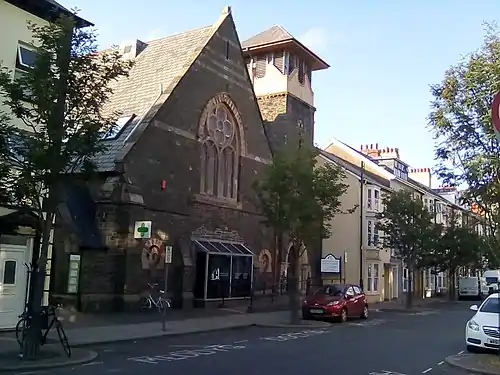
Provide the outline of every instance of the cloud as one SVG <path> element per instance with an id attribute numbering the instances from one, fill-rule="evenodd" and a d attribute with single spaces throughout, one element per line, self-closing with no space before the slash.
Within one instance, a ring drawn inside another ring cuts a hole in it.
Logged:
<path id="1" fill-rule="evenodd" d="M 298 38 L 299 41 L 312 50 L 323 50 L 331 44 L 336 44 L 344 42 L 344 38 L 341 34 L 329 31 L 323 28 L 316 27 L 308 30 L 303 35 Z"/>

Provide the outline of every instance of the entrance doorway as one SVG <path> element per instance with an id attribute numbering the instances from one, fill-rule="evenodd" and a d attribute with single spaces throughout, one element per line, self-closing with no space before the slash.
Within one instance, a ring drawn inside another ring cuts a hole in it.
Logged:
<path id="1" fill-rule="evenodd" d="M 27 260 L 28 250 L 27 246 L 8 245 L 0 244 L 0 329 L 14 329 L 17 323 L 19 314 L 23 312 L 26 295 L 27 277 L 27 270 L 24 264 Z"/>

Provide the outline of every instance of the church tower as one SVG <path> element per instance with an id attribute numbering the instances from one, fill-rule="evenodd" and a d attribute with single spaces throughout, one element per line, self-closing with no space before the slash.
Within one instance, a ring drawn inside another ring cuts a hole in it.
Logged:
<path id="1" fill-rule="evenodd" d="M 314 133 L 314 94 L 312 88 L 312 71 L 326 69 L 330 66 L 296 39 L 281 26 L 275 26 L 241 43 L 243 52 L 263 119 L 266 123 L 266 130 L 273 151 L 283 147 L 298 147 L 300 137 L 304 144 L 313 145 Z"/>

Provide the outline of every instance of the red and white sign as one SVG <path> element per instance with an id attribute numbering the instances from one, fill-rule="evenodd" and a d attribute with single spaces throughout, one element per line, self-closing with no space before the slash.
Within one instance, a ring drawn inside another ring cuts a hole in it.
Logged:
<path id="1" fill-rule="evenodd" d="M 494 130 L 498 138 L 499 137 L 500 139 L 500 92 L 494 96 L 494 97 L 492 105 L 492 119 Z"/>

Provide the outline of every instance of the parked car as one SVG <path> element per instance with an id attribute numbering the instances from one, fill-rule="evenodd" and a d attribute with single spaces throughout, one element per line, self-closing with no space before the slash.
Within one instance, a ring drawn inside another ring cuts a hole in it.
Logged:
<path id="1" fill-rule="evenodd" d="M 306 297 L 302 306 L 302 313 L 303 319 L 322 319 L 333 318 L 344 322 L 351 318 L 358 318 L 367 319 L 369 314 L 367 299 L 364 293 L 360 287 L 355 285 L 331 284 L 319 288 L 311 295 Z"/>
<path id="2" fill-rule="evenodd" d="M 474 352 L 480 349 L 499 349 L 500 338 L 499 323 L 499 313 L 500 305 L 499 294 L 495 293 L 487 297 L 480 306 L 476 305 L 472 305 L 469 309 L 476 312 L 472 318 L 466 323 L 465 332 L 465 338 L 467 350 L 470 352 Z"/>

